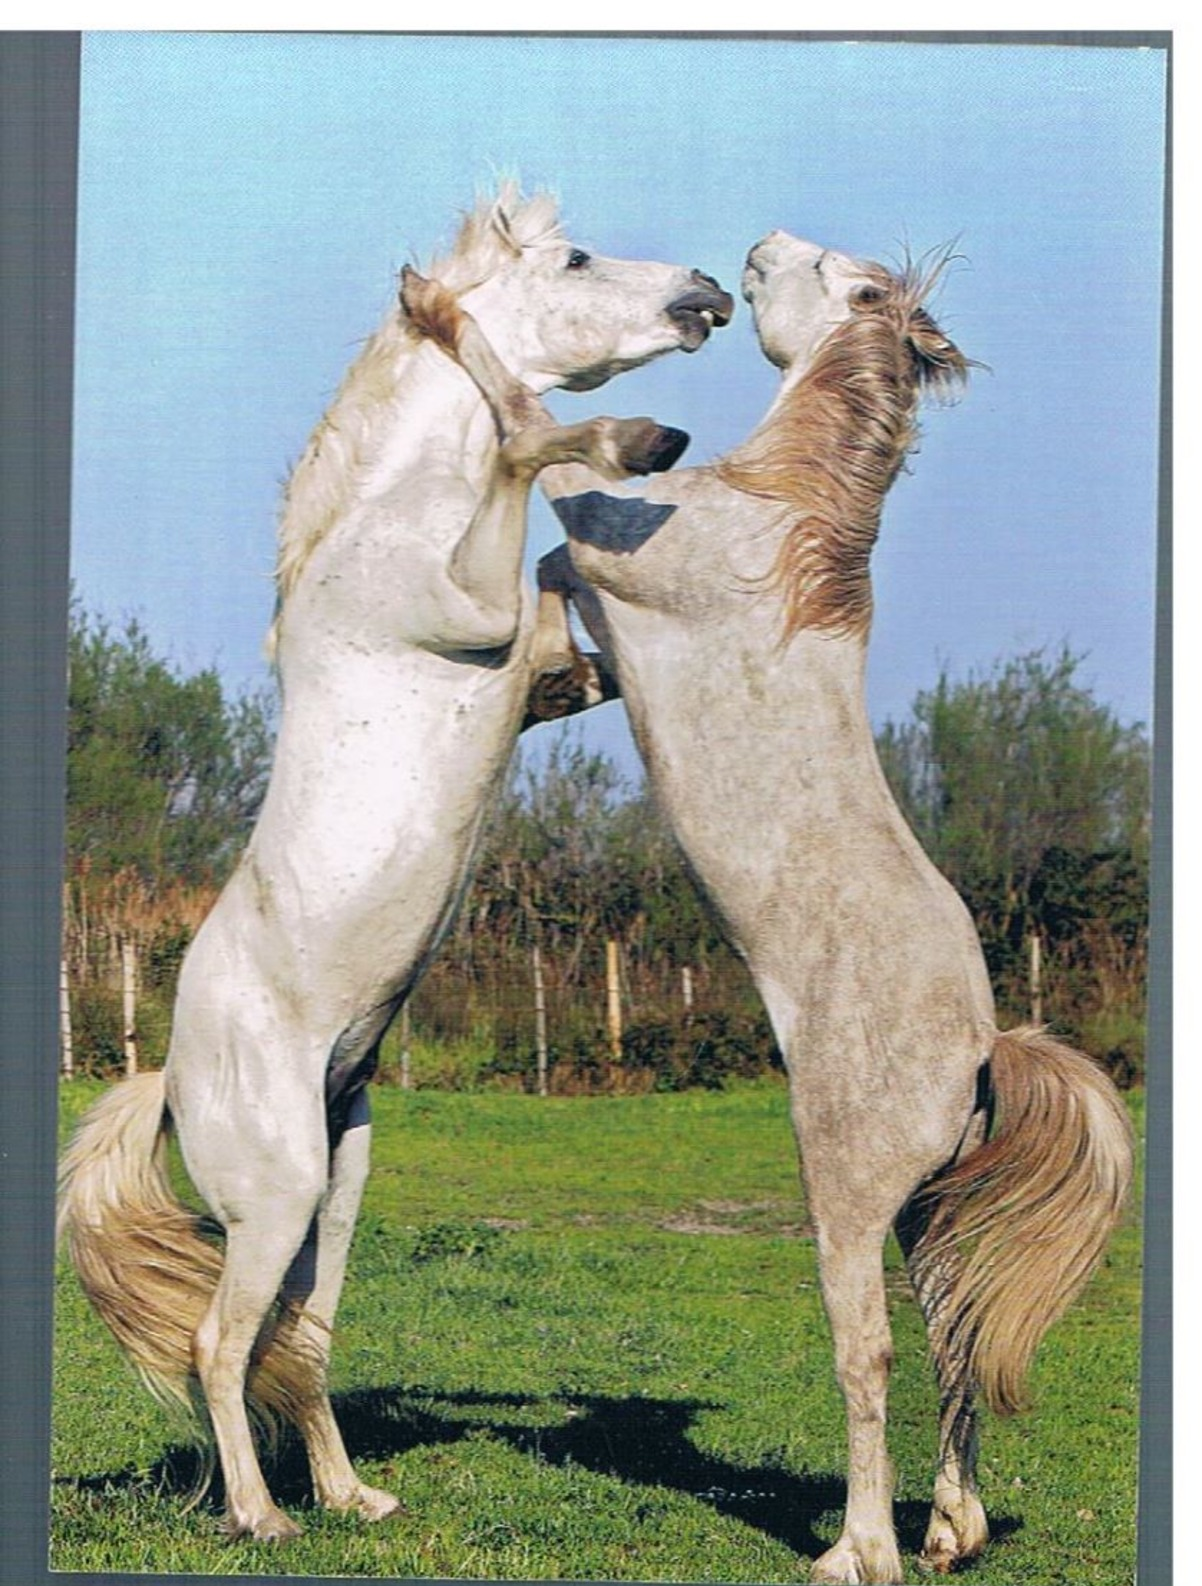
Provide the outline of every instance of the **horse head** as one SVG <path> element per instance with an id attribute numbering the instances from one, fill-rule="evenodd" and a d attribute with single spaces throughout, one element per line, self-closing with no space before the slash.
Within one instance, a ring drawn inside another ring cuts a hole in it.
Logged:
<path id="1" fill-rule="evenodd" d="M 605 257 L 578 247 L 564 235 L 542 195 L 526 201 L 505 190 L 488 212 L 471 217 L 467 243 L 488 255 L 487 267 L 463 289 L 453 271 L 431 270 L 457 293 L 509 370 L 537 393 L 556 387 L 579 391 L 594 389 L 616 375 L 674 350 L 694 351 L 706 341 L 712 328 L 727 324 L 733 312 L 733 299 L 713 278 L 689 267 Z"/>
<path id="2" fill-rule="evenodd" d="M 875 262 L 862 262 L 777 229 L 752 247 L 748 253 L 741 281 L 742 294 L 750 307 L 763 354 L 794 380 L 807 372 L 821 346 L 841 327 L 858 319 L 874 325 L 878 341 L 893 340 L 906 357 L 913 387 L 945 388 L 964 378 L 969 365 L 922 305 L 952 258 L 948 250 L 936 253 L 928 266 L 908 264 L 896 273 Z"/>

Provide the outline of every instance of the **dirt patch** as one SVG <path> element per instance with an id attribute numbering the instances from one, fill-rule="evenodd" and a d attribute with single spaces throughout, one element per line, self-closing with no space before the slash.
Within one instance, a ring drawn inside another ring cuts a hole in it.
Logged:
<path id="1" fill-rule="evenodd" d="M 659 1221 L 656 1226 L 670 1232 L 704 1236 L 731 1236 L 743 1234 L 773 1235 L 792 1237 L 813 1237 L 813 1227 L 797 1216 L 797 1203 L 793 1201 L 773 1200 L 746 1202 L 731 1200 L 701 1200 L 694 1207 L 685 1209 Z"/>

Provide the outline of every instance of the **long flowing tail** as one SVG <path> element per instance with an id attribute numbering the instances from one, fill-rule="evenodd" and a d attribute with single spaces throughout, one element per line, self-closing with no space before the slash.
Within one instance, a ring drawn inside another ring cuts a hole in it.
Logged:
<path id="1" fill-rule="evenodd" d="M 929 1219 L 911 1259 L 912 1267 L 947 1278 L 931 1318 L 931 1344 L 937 1359 L 972 1384 L 996 1413 L 1007 1414 L 1023 1408 L 1025 1376 L 1040 1340 L 1077 1294 L 1100 1259 L 1123 1208 L 1133 1175 L 1133 1137 L 1128 1117 L 1115 1087 L 1092 1060 L 1039 1030 L 1024 1028 L 998 1034 L 988 1066 L 995 1125 L 988 1140 L 927 1184 L 921 1195 Z"/>
<path id="2" fill-rule="evenodd" d="M 224 1265 L 220 1245 L 206 1235 L 206 1222 L 183 1206 L 171 1189 L 167 1173 L 165 1088 L 162 1072 L 152 1072 L 125 1080 L 103 1096 L 87 1113 L 62 1160 L 59 1177 L 57 1230 L 87 1296 L 153 1395 L 163 1403 L 194 1411 L 193 1338 L 214 1294 Z M 296 1308 L 279 1303 L 260 1334 L 248 1379 L 248 1405 L 268 1427 L 280 1416 L 294 1421 L 299 1407 L 320 1391 L 322 1373 Z"/>

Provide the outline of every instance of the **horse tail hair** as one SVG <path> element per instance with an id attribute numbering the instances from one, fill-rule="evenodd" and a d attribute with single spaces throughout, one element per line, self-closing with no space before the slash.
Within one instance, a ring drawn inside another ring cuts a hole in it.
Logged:
<path id="1" fill-rule="evenodd" d="M 978 1392 L 994 1412 L 1005 1416 L 1026 1407 L 1025 1379 L 1038 1344 L 1086 1283 L 1120 1217 L 1133 1177 L 1133 1131 L 1118 1092 L 1098 1064 L 1037 1028 L 1029 1027 L 998 1034 L 984 1074 L 993 1128 L 984 1142 L 938 1174 L 918 1194 L 926 1225 L 910 1257 L 911 1270 L 933 1279 L 934 1301 L 928 1318 L 932 1348 L 942 1376 Z"/>
<path id="2" fill-rule="evenodd" d="M 85 1294 L 156 1400 L 195 1419 L 200 1409 L 193 1350 L 195 1334 L 210 1305 L 223 1268 L 219 1223 L 191 1212 L 176 1197 L 169 1181 L 166 1145 L 170 1121 L 162 1072 L 150 1072 L 124 1080 L 103 1096 L 85 1116 L 60 1163 L 56 1237 L 71 1259 Z M 247 1381 L 247 1406 L 264 1430 L 273 1433 L 281 1417 L 291 1421 L 322 1387 L 324 1372 L 309 1327 L 321 1325 L 293 1304 L 278 1299 L 257 1340 Z"/>

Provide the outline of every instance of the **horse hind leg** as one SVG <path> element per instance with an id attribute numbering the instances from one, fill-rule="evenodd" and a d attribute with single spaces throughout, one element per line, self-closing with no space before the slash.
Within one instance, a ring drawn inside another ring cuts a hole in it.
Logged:
<path id="1" fill-rule="evenodd" d="M 902 1570 L 892 1520 L 893 1469 L 886 1448 L 886 1401 L 892 1354 L 883 1272 L 884 1231 L 836 1210 L 825 1217 L 810 1198 L 818 1228 L 820 1279 L 835 1348 L 836 1373 L 846 1406 L 848 1437 L 848 1488 L 844 1523 L 838 1540 L 813 1564 L 810 1581 L 830 1586 L 901 1582 Z"/>
<path id="2" fill-rule="evenodd" d="M 225 1261 L 214 1297 L 195 1337 L 195 1361 L 225 1479 L 228 1530 L 233 1536 L 248 1535 L 258 1540 L 287 1540 L 300 1534 L 301 1528 L 273 1503 L 258 1462 L 246 1400 L 247 1379 L 255 1346 L 280 1292 L 285 1275 L 305 1237 L 321 1191 L 298 1188 L 263 1199 L 249 1217 L 227 1223 Z"/>
<path id="3" fill-rule="evenodd" d="M 332 1152 L 330 1183 L 308 1237 L 285 1279 L 284 1296 L 303 1308 L 299 1325 L 309 1328 L 310 1344 L 319 1365 L 312 1392 L 297 1408 L 294 1419 L 305 1442 L 317 1502 L 332 1510 L 354 1513 L 373 1522 L 397 1513 L 401 1505 L 396 1496 L 363 1483 L 353 1468 L 329 1398 L 327 1378 L 332 1329 L 346 1271 L 347 1258 L 369 1165 L 371 1125 L 367 1093 L 360 1089 L 351 1102 L 344 1128 Z"/>
<path id="4" fill-rule="evenodd" d="M 968 1341 L 950 1334 L 940 1324 L 958 1275 L 959 1261 L 953 1250 L 931 1259 L 923 1249 L 922 1237 L 929 1223 L 929 1206 L 917 1198 L 910 1201 L 896 1220 L 895 1229 L 931 1343 L 940 1400 L 939 1451 L 932 1509 L 920 1559 L 925 1567 L 944 1573 L 982 1554 L 989 1537 L 986 1515 L 977 1490 L 978 1417 L 968 1352 Z"/>
<path id="5" fill-rule="evenodd" d="M 221 1129 L 204 1113 L 204 1128 L 194 1125 L 195 1076 L 180 1062 L 172 1105 L 185 1162 L 193 1183 L 225 1227 L 225 1252 L 219 1280 L 193 1337 L 193 1362 L 205 1402 L 225 1481 L 228 1532 L 264 1540 L 284 1540 L 298 1535 L 301 1528 L 273 1503 L 256 1454 L 251 1413 L 263 1409 L 273 1418 L 296 1419 L 297 1408 L 310 1400 L 321 1380 L 320 1360 L 300 1319 L 280 1302 L 286 1274 L 303 1245 L 327 1186 L 329 1165 L 324 1098 L 277 1084 L 268 1108 L 258 1112 L 246 1101 L 228 1108 Z M 276 1132 L 287 1120 L 287 1138 Z"/>

